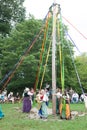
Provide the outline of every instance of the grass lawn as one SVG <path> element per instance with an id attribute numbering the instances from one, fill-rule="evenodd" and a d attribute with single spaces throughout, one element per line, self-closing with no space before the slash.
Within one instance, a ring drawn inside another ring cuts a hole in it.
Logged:
<path id="1" fill-rule="evenodd" d="M 22 113 L 21 108 L 22 110 L 22 104 L 20 103 L 21 104 L 15 103 L 17 104 L 12 104 L 8 103 L 10 104 L 1 104 L 2 109 L 3 113 L 4 111 L 5 117 L 0 120 L 0 130 L 87 130 L 87 115 L 83 116 L 76 116 L 75 119 L 69 120 L 60 120 L 59 116 L 58 118 L 57 116 L 56 118 L 52 115 L 49 116 L 47 121 L 44 121 L 40 119 L 37 120 L 31 119 L 28 118 L 28 114 Z M 71 111 L 74 110 L 74 111 L 85 112 L 85 109 L 84 104 L 71 104 Z M 21 109 L 16 109 L 19 108 Z"/>

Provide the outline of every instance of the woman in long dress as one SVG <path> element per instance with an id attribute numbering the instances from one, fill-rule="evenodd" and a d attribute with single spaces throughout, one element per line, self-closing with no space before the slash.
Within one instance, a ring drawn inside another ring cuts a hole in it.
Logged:
<path id="1" fill-rule="evenodd" d="M 62 94 L 60 106 L 60 118 L 63 119 L 68 119 L 66 120 L 71 119 L 71 115 L 70 106 L 70 98 L 67 92 L 65 91 L 64 90 L 64 94 Z"/>
<path id="2" fill-rule="evenodd" d="M 30 94 L 29 88 L 27 88 L 24 90 L 23 97 L 23 112 L 27 113 L 30 112 L 32 105 L 31 96 L 31 92 Z"/>
<path id="3" fill-rule="evenodd" d="M 40 90 L 39 94 L 38 94 L 36 99 L 38 104 L 38 113 L 40 117 L 40 118 L 45 119 L 48 117 L 47 105 L 48 99 L 48 98 L 44 89 L 43 89 L 41 90 Z"/>
<path id="4" fill-rule="evenodd" d="M 60 100 L 61 102 L 62 92 L 60 88 L 58 88 L 56 94 L 55 93 L 56 97 L 56 114 L 60 114 L 60 109 L 59 111 L 60 107 L 60 102 L 61 104 Z"/>
<path id="5" fill-rule="evenodd" d="M 41 90 L 42 98 L 42 108 L 41 106 L 42 112 L 42 118 L 45 119 L 48 117 L 48 109 L 47 111 L 48 107 L 47 104 L 48 100 L 48 96 L 46 94 L 45 90 Z"/>

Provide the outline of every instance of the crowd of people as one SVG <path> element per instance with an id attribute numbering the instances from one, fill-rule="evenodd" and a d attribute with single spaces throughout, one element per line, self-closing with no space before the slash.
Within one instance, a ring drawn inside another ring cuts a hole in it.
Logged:
<path id="1" fill-rule="evenodd" d="M 50 90 L 50 87 L 48 85 L 44 88 L 46 89 L 37 90 L 39 91 L 36 92 L 35 93 L 33 88 L 30 89 L 26 87 L 23 92 L 22 97 L 23 98 L 20 98 L 20 96 L 18 92 L 17 92 L 15 96 L 14 96 L 13 92 L 9 92 L 7 95 L 7 90 L 4 90 L 2 93 L 0 90 L 0 101 L 1 103 L 8 102 L 14 103 L 16 101 L 20 101 L 20 99 L 23 99 L 21 100 L 23 104 L 22 111 L 25 113 L 27 113 L 31 111 L 32 105 L 34 102 L 35 101 L 38 105 L 38 116 L 42 119 L 47 119 L 48 115 L 48 109 L 50 97 L 51 99 L 53 94 L 56 98 L 56 114 L 59 114 L 61 119 L 69 119 L 71 118 L 70 103 L 78 103 L 80 100 L 80 102 L 84 102 L 84 94 L 81 94 L 79 97 L 79 94 L 75 92 L 72 88 L 69 90 L 68 91 L 66 90 L 63 91 L 62 89 L 58 88 L 56 89 L 55 93 Z M 1 110 L 0 108 L 0 112 L 1 116 L 5 116 L 4 115 Z"/>
<path id="2" fill-rule="evenodd" d="M 0 103 L 4 103 L 9 102 L 13 103 L 19 101 L 20 100 L 20 96 L 18 92 L 17 92 L 15 96 L 14 96 L 13 92 L 9 92 L 8 94 L 6 88 L 5 90 L 1 92 L 1 89 L 0 92 Z"/>
<path id="3" fill-rule="evenodd" d="M 63 94 L 61 89 L 57 89 L 55 93 L 56 94 L 52 93 L 50 94 L 54 94 L 56 97 L 56 105 L 57 103 L 56 108 L 56 114 L 60 114 L 60 118 L 62 119 L 63 118 L 70 119 L 71 116 L 69 104 L 70 102 L 70 97 L 67 91 L 66 92 L 65 90 Z M 45 89 L 38 90 L 36 94 L 36 96 L 34 100 L 36 100 L 36 101 L 38 105 L 38 114 L 41 119 L 47 119 L 48 115 L 48 106 L 49 104 L 50 92 L 49 88 L 46 87 Z M 33 101 L 32 98 L 34 94 L 34 90 L 32 93 L 31 90 L 29 88 L 25 88 L 23 95 L 23 112 L 30 112 L 30 109 L 31 111 Z M 64 108 L 65 110 L 65 116 L 64 113 Z M 65 101 L 65 106 L 63 102 Z"/>

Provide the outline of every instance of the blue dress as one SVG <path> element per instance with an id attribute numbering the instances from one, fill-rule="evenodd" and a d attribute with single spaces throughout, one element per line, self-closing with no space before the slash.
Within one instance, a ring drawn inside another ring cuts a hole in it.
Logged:
<path id="1" fill-rule="evenodd" d="M 4 116 L 4 113 L 2 111 L 0 106 L 0 118 L 1 120 Z"/>

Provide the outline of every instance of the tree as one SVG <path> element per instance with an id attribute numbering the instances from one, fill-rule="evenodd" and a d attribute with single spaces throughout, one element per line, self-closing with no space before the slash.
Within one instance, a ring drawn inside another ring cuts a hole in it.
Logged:
<path id="1" fill-rule="evenodd" d="M 1 46 L 1 50 L 2 58 L 0 60 L 2 78 L 8 76 L 11 71 L 14 71 L 15 67 L 22 57 L 26 51 L 30 46 L 32 42 L 38 33 L 39 33 L 42 21 L 40 20 L 35 20 L 34 18 L 30 18 L 30 19 L 25 21 L 21 23 L 16 25 L 15 29 L 12 30 L 9 36 L 9 37 L 2 39 L 0 46 Z M 42 35 L 37 41 L 35 44 L 33 49 L 32 49 L 30 54 L 26 54 L 28 55 L 24 58 L 23 62 L 19 68 L 16 72 L 14 77 L 13 77 L 11 81 L 8 85 L 8 88 L 10 89 L 16 90 L 20 88 L 20 86 L 21 86 L 23 90 L 26 86 L 29 87 L 29 86 L 32 87 L 34 85 L 37 66 L 38 64 L 39 54 L 41 46 L 42 39 Z M 6 79 L 7 81 L 7 78 Z"/>
<path id="2" fill-rule="evenodd" d="M 77 69 L 80 79 L 81 84 L 83 89 L 86 94 L 87 90 L 87 77 L 86 79 L 87 75 L 87 53 L 84 53 L 80 55 L 75 58 L 75 61 Z M 76 81 L 75 83 L 78 91 L 80 93 L 82 93 L 79 83 L 79 82 Z"/>
<path id="3" fill-rule="evenodd" d="M 4 36 L 7 34 L 9 34 L 10 30 L 11 32 L 11 27 L 15 25 L 16 23 L 21 22 L 25 19 L 25 7 L 24 9 L 23 4 L 24 0 L 0 0 L 0 34 Z"/>
<path id="4" fill-rule="evenodd" d="M 43 25 L 43 24 L 42 20 L 37 20 L 33 18 L 35 17 L 30 17 L 29 20 L 25 20 L 25 21 L 16 25 L 15 29 L 13 29 L 8 37 L 1 40 L 0 49 L 1 49 L 0 52 L 2 56 L 2 57 L 0 60 L 2 80 L 5 75 L 6 78 L 3 83 L 6 81 L 8 76 L 9 76 L 10 72 L 14 70 L 18 62 L 19 64 L 19 62 L 21 58 L 29 47 L 36 36 L 40 30 Z M 26 87 L 33 87 L 35 82 L 36 74 L 40 57 L 41 47 L 43 42 L 44 36 L 44 31 L 43 29 L 43 33 L 40 35 L 31 51 L 27 55 L 24 59 L 22 63 L 18 69 L 17 69 L 15 74 L 14 76 L 9 83 L 8 85 L 7 83 L 7 88 L 10 90 L 16 91 L 21 89 L 21 91 Z M 73 46 L 72 46 L 70 41 L 66 39 L 65 34 L 64 33 L 63 41 L 64 54 L 63 54 L 65 58 L 65 87 L 70 86 L 72 85 L 72 81 L 71 83 L 72 77 L 72 63 L 69 50 L 67 43 L 69 43 L 71 47 L 72 53 L 73 51 Z M 52 30 L 52 18 L 49 23 L 49 25 L 46 40 L 45 48 L 43 58 L 42 68 L 41 66 L 39 81 L 40 81 L 41 81 L 43 71 L 45 63 L 46 63 L 46 58 L 48 50 L 49 44 L 51 42 Z M 43 86 L 41 87 L 45 87 L 45 84 L 48 83 L 51 85 L 52 81 L 52 58 L 52 54 L 50 49 L 50 53 L 48 61 L 46 67 L 45 78 L 44 76 Z M 60 73 L 59 53 L 59 50 L 57 50 L 58 52 L 56 61 L 57 69 L 56 71 L 58 72 L 57 77 L 57 84 L 59 88 L 61 86 Z M 40 87 L 40 82 L 39 83 L 38 88 Z M 71 77 L 70 76 L 71 74 Z"/>

